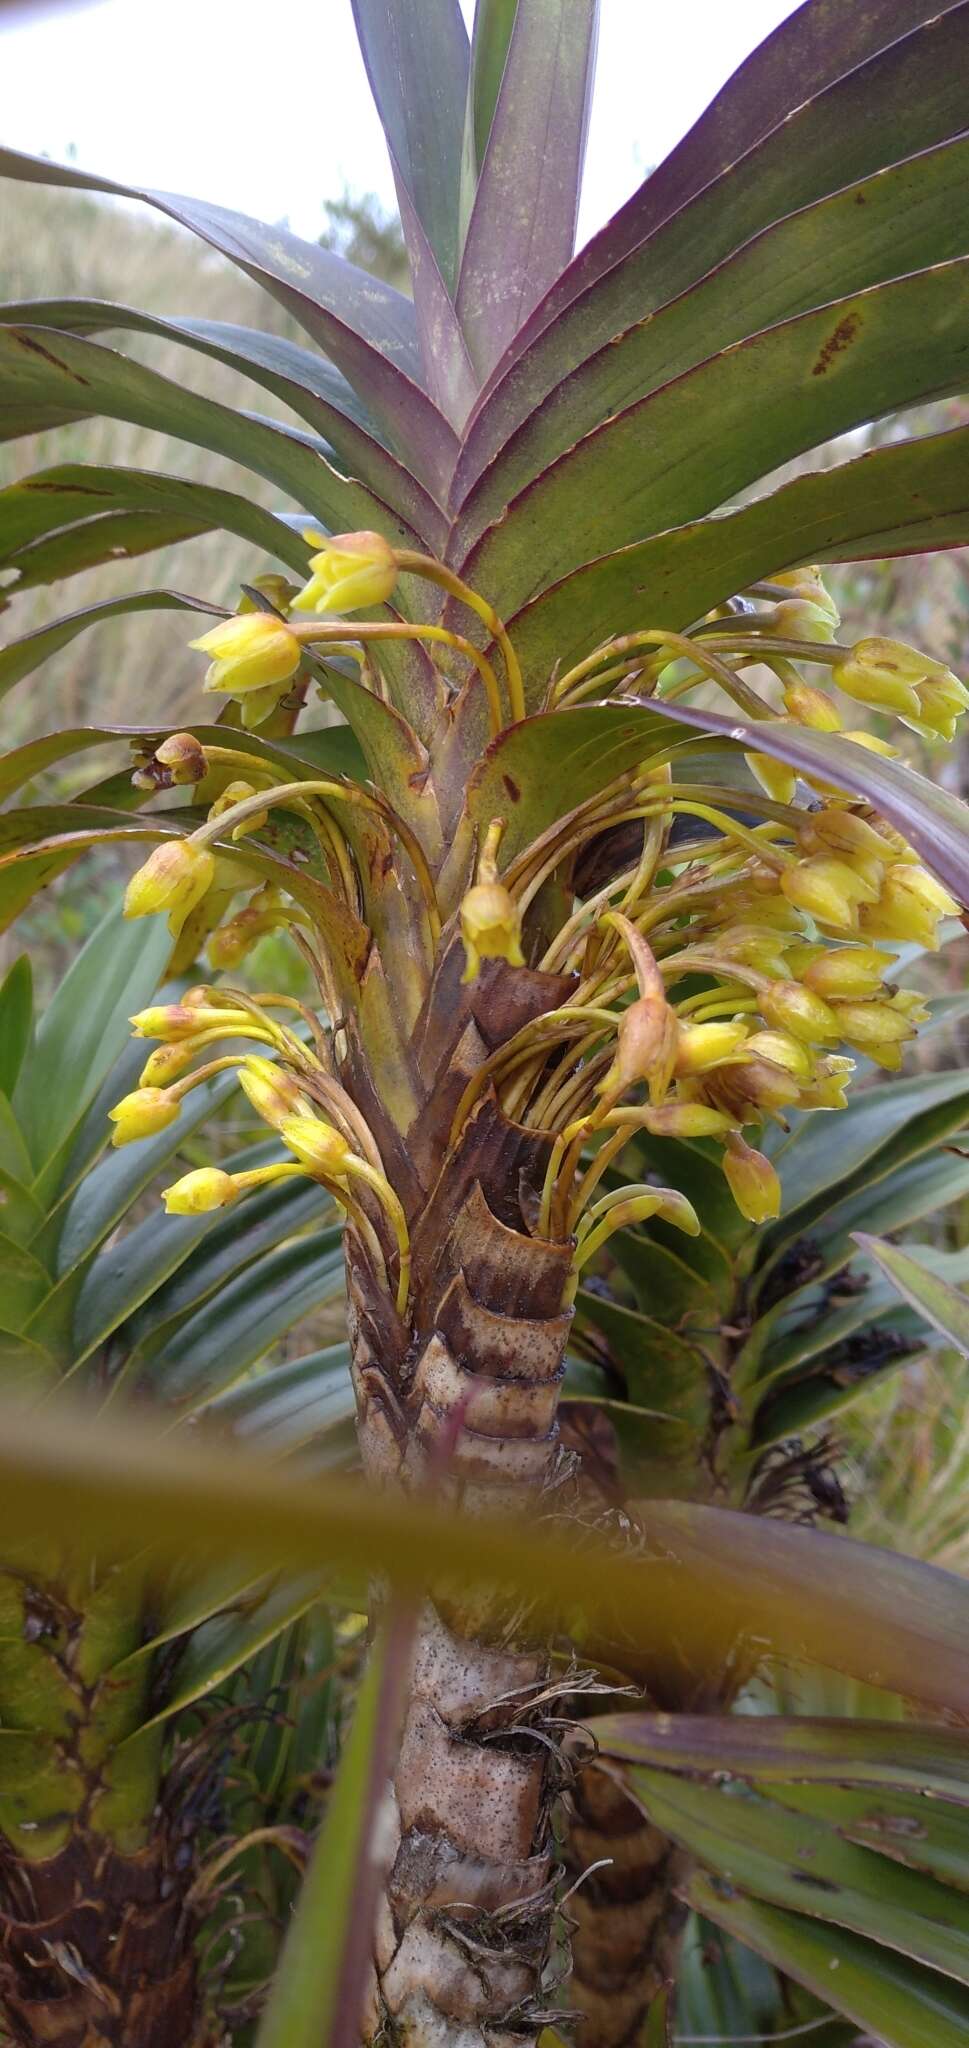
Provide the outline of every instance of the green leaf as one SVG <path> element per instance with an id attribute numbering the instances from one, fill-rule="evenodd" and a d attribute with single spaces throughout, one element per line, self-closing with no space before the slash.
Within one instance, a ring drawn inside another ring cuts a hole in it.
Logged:
<path id="1" fill-rule="evenodd" d="M 86 1106 L 129 1038 L 129 1015 L 144 1005 L 156 989 L 172 945 L 164 920 L 154 920 L 147 932 L 141 923 L 125 923 L 118 908 L 109 912 L 73 963 L 38 1026 L 33 1056 L 21 1074 L 13 1103 L 38 1174 L 77 1126 Z"/>
<path id="2" fill-rule="evenodd" d="M 188 611 L 209 618 L 222 615 L 221 608 L 178 592 L 161 590 L 134 593 L 128 596 L 98 602 L 0 647 L 0 696 L 89 627 L 111 618 L 141 611 L 171 610 Z"/>
<path id="3" fill-rule="evenodd" d="M 255 2048 L 317 2048 L 324 2040 L 330 2048 L 352 2048 L 357 2039 L 368 1971 L 372 1970 L 372 1930 L 382 1866 L 374 1849 L 378 1815 L 392 1771 L 405 1705 L 414 1620 L 408 1612 L 394 1612 L 374 1647 L 357 1700 L 353 1723 L 258 2034 Z"/>
<path id="4" fill-rule="evenodd" d="M 34 1255 L 6 1234 L 0 1233 L 0 1295 L 4 1325 L 13 1335 L 19 1335 L 25 1330 L 33 1312 L 48 1290 L 50 1282 L 47 1271 Z"/>
<path id="5" fill-rule="evenodd" d="M 457 312 L 480 376 L 487 376 L 538 301 L 568 263 L 573 253 L 594 68 L 598 12 L 597 0 L 518 0 L 465 238 L 457 290 Z M 491 34 L 500 42 L 502 29 L 496 23 Z"/>
<path id="6" fill-rule="evenodd" d="M 405 297 L 317 244 L 303 242 L 278 224 L 270 226 L 203 201 L 120 184 L 77 169 L 6 149 L 0 152 L 0 174 L 31 182 L 142 199 L 219 249 L 281 302 L 345 373 L 406 458 L 410 451 L 421 476 L 445 481 L 452 465 L 454 434 L 421 388 L 421 370 L 413 309 Z"/>
<path id="7" fill-rule="evenodd" d="M 735 1791 L 715 1791 L 651 1769 L 633 1766 L 631 1777 L 655 1824 L 690 1849 L 723 1879 L 765 1901 L 847 1928 L 969 1984 L 969 1902 L 937 1881 L 841 1840 L 823 1821 Z"/>
<path id="8" fill-rule="evenodd" d="M 342 464 L 397 511 L 430 544 L 440 540 L 444 530 L 440 511 L 429 495 L 376 437 L 375 427 L 347 381 L 325 360 L 285 339 L 228 323 L 188 320 L 166 320 L 126 307 L 90 300 L 72 299 L 0 305 L 0 322 L 91 335 L 110 330 L 142 332 L 178 343 L 204 354 L 237 371 L 284 401 L 305 424 L 322 436 Z"/>
<path id="9" fill-rule="evenodd" d="M 193 393 L 190 389 L 89 339 L 42 328 L 0 326 L 0 421 L 16 424 L 19 407 L 40 402 L 70 411 L 82 392 L 86 410 L 166 433 L 233 459 L 290 493 L 299 508 L 342 529 L 363 527 L 380 531 L 395 544 L 412 545 L 419 537 L 376 496 L 352 480 L 342 477 L 320 452 L 322 444 L 305 432 L 256 418 Z"/>
<path id="10" fill-rule="evenodd" d="M 283 1245 L 223 1285 L 214 1299 L 202 1303 L 156 1344 L 146 1344 L 144 1359 L 135 1362 L 130 1381 L 132 1393 L 149 1392 L 171 1409 L 198 1405 L 242 1378 L 247 1369 L 301 1318 L 341 1292 L 343 1284 L 342 1232 L 332 1227 Z"/>
<path id="11" fill-rule="evenodd" d="M 240 1442 L 251 1442 L 265 1452 L 288 1453 L 336 1432 L 353 1419 L 355 1403 L 349 1368 L 350 1348 L 343 1342 L 275 1367 L 213 1401 L 209 1411 L 214 1421 L 223 1420 Z"/>
<path id="12" fill-rule="evenodd" d="M 473 25 L 469 98 L 469 123 L 473 157 L 472 189 L 483 159 L 491 128 L 507 57 L 508 47 L 515 19 L 518 0 L 477 0 Z"/>
<path id="13" fill-rule="evenodd" d="M 750 1901 L 740 1892 L 700 1873 L 688 1880 L 687 1894 L 693 1907 L 733 1934 L 828 2004 L 833 2004 L 889 2048 L 928 2048 L 929 2037 L 933 2048 L 963 2048 L 969 2026 L 969 1998 L 959 1984 L 846 1930 L 814 1924 L 805 1917 Z"/>
<path id="14" fill-rule="evenodd" d="M 550 588 L 507 622 L 528 679 L 530 703 L 537 702 L 557 661 L 565 666 L 581 659 L 608 637 L 655 622 L 680 630 L 716 604 L 776 570 L 806 561 L 858 559 L 960 545 L 969 539 L 969 427 L 874 450 L 853 461 L 800 476 L 733 513 L 675 528 L 587 563 Z"/>
<path id="15" fill-rule="evenodd" d="M 764 1787 L 790 1783 L 906 1789 L 921 1795 L 924 1801 L 947 1799 L 969 1807 L 969 1744 L 964 1731 L 935 1724 L 843 1718 L 739 1714 L 731 1715 L 665 1715 L 630 1713 L 597 1717 L 590 1723 L 602 1753 L 633 1763 L 639 1761 L 688 1776 L 716 1779 L 725 1773 Z"/>
<path id="16" fill-rule="evenodd" d="M 854 1232 L 856 1243 L 876 1261 L 896 1290 L 950 1343 L 964 1355 L 969 1356 L 969 1302 L 964 1295 L 902 1248 L 881 1241 L 865 1232 Z"/>
<path id="17" fill-rule="evenodd" d="M 309 1572 L 297 1579 L 284 1579 L 266 1589 L 242 1590 L 230 1605 L 197 1628 L 180 1656 L 173 1684 L 167 1689 L 163 1705 L 128 1738 L 129 1746 L 139 1742 L 147 1729 L 161 1724 L 224 1685 L 225 1681 L 318 1600 L 321 1590 L 320 1574 Z M 130 1659 L 112 1674 L 115 1679 L 135 1661 Z"/>
<path id="18" fill-rule="evenodd" d="M 969 300 L 969 260 L 963 259 L 870 288 L 752 335 L 611 416 L 525 487 L 500 514 L 471 493 L 455 526 L 448 557 L 469 583 L 498 599 L 506 616 L 581 564 L 666 527 L 708 514 L 781 463 L 840 432 L 913 402 L 961 390 L 965 380 L 964 329 Z"/>
<path id="19" fill-rule="evenodd" d="M 0 988 L 0 1091 L 9 1098 L 13 1092 L 24 1055 L 29 1045 L 33 1026 L 33 987 L 30 957 L 25 953 L 20 956 L 10 968 Z"/>

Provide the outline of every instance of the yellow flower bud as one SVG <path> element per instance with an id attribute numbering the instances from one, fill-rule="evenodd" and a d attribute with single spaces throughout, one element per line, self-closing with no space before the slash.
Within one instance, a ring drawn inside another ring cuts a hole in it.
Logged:
<path id="1" fill-rule="evenodd" d="M 772 583 L 790 590 L 792 598 L 806 602 L 825 610 L 835 625 L 840 624 L 840 617 L 834 600 L 824 583 L 822 570 L 817 564 L 772 574 L 768 580 Z"/>
<path id="2" fill-rule="evenodd" d="M 835 1055 L 826 1055 L 818 1064 L 813 1082 L 801 1090 L 798 1100 L 798 1108 L 806 1110 L 835 1110 L 847 1107 L 846 1089 L 855 1065 L 851 1058 Z"/>
<path id="3" fill-rule="evenodd" d="M 311 1115 L 310 1105 L 294 1078 L 268 1059 L 258 1055 L 249 1055 L 240 1063 L 239 1080 L 244 1093 L 263 1120 L 279 1130 L 286 1119 Z"/>
<path id="4" fill-rule="evenodd" d="M 864 1053 L 872 1062 L 887 1071 L 896 1072 L 901 1070 L 904 1062 L 904 1045 L 898 1042 L 877 1042 L 864 1045 Z"/>
<path id="5" fill-rule="evenodd" d="M 823 605 L 806 598 L 799 597 L 779 602 L 766 616 L 771 634 L 782 639 L 821 643 L 833 642 L 839 617 L 829 600 Z"/>
<path id="6" fill-rule="evenodd" d="M 959 907 L 945 889 L 924 869 L 915 864 L 900 861 L 889 866 L 877 904 L 863 907 L 861 918 L 863 929 L 873 937 L 920 944 L 929 950 L 938 950 L 937 926 L 943 917 L 958 913 Z"/>
<path id="7" fill-rule="evenodd" d="M 676 1063 L 679 1028 L 676 1013 L 661 995 L 648 995 L 635 1000 L 623 1014 L 618 1025 L 616 1058 L 604 1085 L 608 1088 L 617 1087 L 625 1091 L 641 1080 L 648 1082 L 651 1101 L 660 1102 L 668 1089 Z"/>
<path id="8" fill-rule="evenodd" d="M 857 929 L 858 905 L 861 901 L 874 901 L 878 893 L 844 861 L 821 856 L 800 861 L 793 867 L 784 869 L 780 879 L 780 887 L 788 901 L 820 922 L 841 931 Z"/>
<path id="9" fill-rule="evenodd" d="M 313 1173 L 338 1181 L 345 1175 L 348 1161 L 353 1157 L 352 1149 L 338 1131 L 332 1126 L 310 1114 L 283 1117 L 279 1125 L 280 1136 L 299 1161 Z"/>
<path id="10" fill-rule="evenodd" d="M 804 966 L 802 978 L 806 986 L 825 999 L 862 999 L 876 994 L 894 963 L 890 954 L 872 947 L 848 947 L 834 950 L 828 948 Z"/>
<path id="11" fill-rule="evenodd" d="M 751 1147 L 737 1134 L 731 1134 L 726 1141 L 723 1162 L 724 1173 L 738 1209 L 748 1221 L 758 1225 L 779 1216 L 781 1204 L 781 1188 L 775 1169 L 764 1155 Z"/>
<path id="12" fill-rule="evenodd" d="M 832 675 L 837 686 L 847 695 L 858 701 L 886 711 L 893 711 L 910 720 L 918 721 L 920 714 L 919 686 L 928 681 L 951 681 L 959 692 L 961 686 L 944 665 L 899 642 L 873 636 L 857 643 L 843 660 L 833 666 Z"/>
<path id="13" fill-rule="evenodd" d="M 747 1051 L 753 1056 L 770 1061 L 784 1069 L 800 1081 L 810 1082 L 814 1077 L 815 1064 L 804 1042 L 789 1031 L 779 1029 L 759 1031 L 752 1034 L 747 1042 Z"/>
<path id="14" fill-rule="evenodd" d="M 735 1058 L 743 1049 L 748 1034 L 746 1025 L 741 1021 L 717 1021 L 681 1027 L 675 1070 L 678 1075 L 685 1076 L 705 1072 L 724 1061 Z"/>
<path id="15" fill-rule="evenodd" d="M 479 882 L 467 891 L 460 905 L 460 921 L 467 962 L 461 982 L 469 984 L 477 978 L 483 958 L 499 958 L 514 966 L 525 965 L 521 945 L 519 912 L 510 892 L 499 882 Z"/>
<path id="16" fill-rule="evenodd" d="M 842 728 L 842 721 L 838 712 L 827 696 L 821 690 L 799 681 L 786 685 L 782 693 L 785 707 L 792 718 L 809 729 L 827 732 L 839 732 Z"/>
<path id="17" fill-rule="evenodd" d="M 188 1069 L 199 1052 L 200 1048 L 197 1038 L 158 1045 L 152 1051 L 139 1076 L 139 1087 L 166 1087 Z"/>
<path id="18" fill-rule="evenodd" d="M 117 1147 L 154 1135 L 173 1123 L 179 1115 L 179 1102 L 161 1088 L 141 1087 L 125 1096 L 107 1114 L 115 1126 L 111 1142 Z"/>
<path id="19" fill-rule="evenodd" d="M 797 780 L 796 772 L 785 764 L 761 753 L 749 753 L 745 755 L 746 763 L 757 781 L 769 797 L 778 803 L 789 804 L 793 801 Z"/>
<path id="20" fill-rule="evenodd" d="M 768 1024 L 776 1026 L 811 1045 L 837 1038 L 836 1020 L 830 1007 L 819 995 L 795 981 L 776 982 L 758 999 L 761 1012 Z"/>
<path id="21" fill-rule="evenodd" d="M 839 1036 L 847 1043 L 866 1052 L 871 1045 L 901 1043 L 915 1036 L 915 1027 L 907 1015 L 884 1002 L 845 1003 L 835 1005 Z"/>
<path id="22" fill-rule="evenodd" d="M 203 686 L 205 690 L 242 698 L 247 692 L 271 687 L 278 692 L 296 672 L 301 658 L 300 643 L 282 620 L 271 614 L 256 611 L 222 621 L 208 632 L 188 645 L 212 656 Z"/>
<path id="23" fill-rule="evenodd" d="M 649 1108 L 643 1114 L 644 1127 L 654 1135 L 688 1139 L 722 1135 L 735 1126 L 734 1121 L 724 1112 L 704 1103 L 682 1101 Z"/>
<path id="24" fill-rule="evenodd" d="M 293 609 L 318 613 L 345 613 L 386 604 L 393 593 L 399 573 L 394 552 L 384 537 L 375 532 L 364 531 L 327 537 L 311 529 L 302 536 L 308 541 L 321 543 L 320 551 L 310 558 L 311 579 L 293 600 Z"/>
<path id="25" fill-rule="evenodd" d="M 244 1035 L 250 1023 L 249 1014 L 241 1010 L 183 1003 L 153 1006 L 131 1016 L 130 1021 L 136 1035 L 145 1038 L 156 1038 L 167 1044 L 182 1041 L 207 1030 L 237 1031 Z"/>
<path id="26" fill-rule="evenodd" d="M 919 718 L 908 721 L 925 736 L 935 736 L 948 740 L 954 739 L 958 720 L 969 705 L 969 691 L 951 671 L 944 669 L 941 675 L 932 674 L 915 686 L 919 704 Z"/>
<path id="27" fill-rule="evenodd" d="M 824 851 L 830 850 L 848 859 L 858 872 L 858 864 L 871 860 L 883 863 L 895 858 L 896 850 L 889 838 L 855 812 L 839 808 L 829 808 L 811 814 L 800 836 L 806 844 L 813 842 Z"/>
<path id="28" fill-rule="evenodd" d="M 202 780 L 208 772 L 208 760 L 200 742 L 190 733 L 180 732 L 168 736 L 155 750 L 154 760 L 166 769 L 173 785 L 193 784 Z"/>
<path id="29" fill-rule="evenodd" d="M 210 821 L 222 816 L 237 804 L 255 795 L 256 791 L 251 784 L 243 780 L 236 780 L 229 783 L 208 809 L 208 817 Z M 232 830 L 231 835 L 234 842 L 240 839 L 245 835 L 260 830 L 267 822 L 269 811 L 262 809 L 241 820 Z"/>
<path id="30" fill-rule="evenodd" d="M 160 912 L 168 914 L 171 929 L 176 936 L 180 925 L 210 887 L 214 873 L 214 859 L 208 848 L 196 845 L 190 837 L 170 840 L 156 848 L 145 863 L 129 880 L 124 899 L 124 916 L 129 919 Z"/>
<path id="31" fill-rule="evenodd" d="M 204 1168 L 190 1172 L 161 1192 L 167 1214 L 182 1215 L 197 1215 L 229 1206 L 237 1199 L 239 1192 L 233 1176 L 218 1168 Z"/>

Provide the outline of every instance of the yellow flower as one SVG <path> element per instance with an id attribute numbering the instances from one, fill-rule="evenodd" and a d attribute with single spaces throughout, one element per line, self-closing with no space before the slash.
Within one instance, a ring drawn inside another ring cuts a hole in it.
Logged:
<path id="1" fill-rule="evenodd" d="M 204 1168 L 190 1172 L 161 1192 L 168 1215 L 197 1215 L 231 1205 L 237 1198 L 239 1191 L 232 1176 L 219 1168 Z"/>
<path id="2" fill-rule="evenodd" d="M 265 1122 L 280 1131 L 286 1119 L 310 1115 L 310 1106 L 294 1078 L 269 1059 L 259 1055 L 248 1055 L 239 1066 L 239 1081 L 244 1093 Z"/>
<path id="3" fill-rule="evenodd" d="M 212 656 L 203 687 L 207 692 L 216 692 L 235 697 L 270 686 L 279 689 L 296 673 L 301 657 L 300 644 L 283 621 L 273 615 L 261 612 L 253 612 L 222 621 L 208 632 L 188 645 Z"/>
<path id="4" fill-rule="evenodd" d="M 873 937 L 920 944 L 930 950 L 938 948 L 937 926 L 943 917 L 958 914 L 959 906 L 944 888 L 923 868 L 916 864 L 899 861 L 888 867 L 877 903 L 862 907 L 861 921 L 864 932 Z"/>
<path id="5" fill-rule="evenodd" d="M 787 900 L 819 921 L 840 930 L 854 931 L 857 927 L 859 902 L 875 902 L 879 891 L 843 860 L 821 856 L 800 861 L 793 867 L 784 869 L 780 879 L 780 886 Z"/>
<path id="6" fill-rule="evenodd" d="M 253 785 L 243 780 L 236 780 L 229 783 L 208 809 L 209 821 L 219 818 L 236 805 L 255 795 L 256 791 Z M 232 829 L 231 836 L 234 842 L 247 834 L 259 831 L 267 822 L 268 810 L 262 809 L 241 820 Z"/>
<path id="7" fill-rule="evenodd" d="M 739 1021 L 712 1022 L 683 1027 L 680 1033 L 676 1064 L 677 1075 L 685 1076 L 705 1072 L 724 1061 L 735 1058 L 744 1046 L 748 1034 L 746 1025 Z"/>
<path id="8" fill-rule="evenodd" d="M 778 638 L 820 643 L 833 642 L 839 616 L 825 593 L 827 601 L 824 605 L 803 596 L 779 602 L 771 613 L 765 614 L 770 632 Z"/>
<path id="9" fill-rule="evenodd" d="M 747 765 L 768 796 L 778 803 L 790 804 L 794 797 L 797 779 L 796 772 L 785 764 L 761 753 L 747 753 L 745 757 Z"/>
<path id="10" fill-rule="evenodd" d="M 799 1081 L 810 1082 L 814 1077 L 815 1063 L 804 1041 L 792 1033 L 782 1029 L 755 1031 L 747 1041 L 747 1050 L 752 1056 L 770 1061 L 783 1068 Z"/>
<path id="11" fill-rule="evenodd" d="M 827 732 L 839 732 L 842 728 L 842 721 L 835 707 L 821 690 L 798 680 L 787 685 L 782 692 L 785 707 L 793 719 L 810 729 Z"/>
<path id="12" fill-rule="evenodd" d="M 124 915 L 129 919 L 156 913 L 168 913 L 171 931 L 176 935 L 188 914 L 201 900 L 212 883 L 215 870 L 214 858 L 207 847 L 197 846 L 190 837 L 170 841 L 156 848 L 141 868 L 130 878 L 124 898 Z"/>
<path id="13" fill-rule="evenodd" d="M 804 966 L 802 978 L 806 986 L 828 1001 L 839 999 L 862 999 L 873 996 L 879 991 L 886 973 L 893 965 L 892 955 L 872 947 L 846 947 L 835 949 L 826 949 Z"/>
<path id="14" fill-rule="evenodd" d="M 722 1135 L 733 1127 L 733 1120 L 724 1112 L 703 1103 L 682 1101 L 649 1108 L 643 1112 L 643 1124 L 653 1135 L 692 1138 Z"/>
<path id="15" fill-rule="evenodd" d="M 151 1086 L 141 1087 L 122 1098 L 107 1114 L 115 1126 L 111 1142 L 117 1147 L 154 1135 L 173 1123 L 178 1118 L 180 1105 L 166 1090 Z"/>
<path id="16" fill-rule="evenodd" d="M 739 1134 L 731 1134 L 726 1141 L 723 1163 L 724 1173 L 738 1209 L 748 1221 L 759 1224 L 779 1216 L 781 1204 L 781 1188 L 775 1169 L 763 1154 L 747 1145 Z"/>
<path id="17" fill-rule="evenodd" d="M 969 693 L 948 667 L 915 649 L 889 639 L 875 637 L 861 641 L 851 649 L 846 659 L 833 667 L 832 676 L 839 689 L 856 700 L 889 711 L 895 711 L 917 729 L 951 739 L 957 719 L 969 704 Z"/>
<path id="18" fill-rule="evenodd" d="M 813 1044 L 836 1038 L 837 1034 L 835 1018 L 830 1006 L 817 994 L 795 981 L 786 981 L 773 984 L 759 999 L 759 1007 L 767 1023 L 789 1033 L 798 1039 Z"/>
<path id="19" fill-rule="evenodd" d="M 479 882 L 467 891 L 460 905 L 460 922 L 466 957 L 462 983 L 472 983 L 479 973 L 482 959 L 499 958 L 514 966 L 524 966 L 519 911 L 510 893 L 500 882 Z"/>
<path id="20" fill-rule="evenodd" d="M 320 551 L 310 558 L 311 579 L 293 600 L 293 609 L 321 614 L 330 613 L 342 614 L 387 603 L 394 590 L 399 573 L 393 549 L 379 533 L 367 531 L 325 537 L 310 528 L 303 536 L 307 541 L 321 543 Z"/>
<path id="21" fill-rule="evenodd" d="M 152 1006 L 132 1015 L 130 1021 L 137 1036 L 145 1038 L 157 1038 L 165 1044 L 181 1042 L 205 1031 L 221 1030 L 227 1034 L 236 1030 L 243 1036 L 252 1023 L 248 1013 L 240 1009 L 227 1008 L 221 1009 L 205 1004 L 182 1003 Z"/>
<path id="22" fill-rule="evenodd" d="M 873 1045 L 901 1044 L 915 1036 L 915 1027 L 907 1014 L 884 1002 L 858 1003 L 846 1003 L 836 1004 L 839 1035 L 846 1043 L 866 1052 Z"/>
<path id="23" fill-rule="evenodd" d="M 790 591 L 792 599 L 809 603 L 824 610 L 835 625 L 840 624 L 840 616 L 834 600 L 824 583 L 822 571 L 819 565 L 811 565 L 795 569 L 773 573 L 768 580 Z"/>
<path id="24" fill-rule="evenodd" d="M 279 1129 L 283 1141 L 301 1162 L 312 1172 L 338 1181 L 345 1175 L 348 1161 L 354 1156 L 347 1142 L 334 1127 L 310 1114 L 284 1117 L 280 1122 Z"/>

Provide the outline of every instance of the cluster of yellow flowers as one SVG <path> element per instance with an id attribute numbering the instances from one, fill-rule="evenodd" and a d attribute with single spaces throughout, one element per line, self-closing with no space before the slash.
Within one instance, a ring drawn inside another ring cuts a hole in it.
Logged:
<path id="1" fill-rule="evenodd" d="M 575 910 L 536 966 L 574 976 L 571 996 L 501 1046 L 464 1090 L 454 1129 L 490 1083 L 509 1114 L 554 1140 L 541 1205 L 541 1228 L 579 1238 L 576 1270 L 619 1224 L 657 1213 L 691 1232 L 699 1227 L 689 1204 L 673 1190 L 626 1186 L 592 1201 L 597 1185 L 634 1131 L 718 1142 L 727 1181 L 744 1216 L 759 1223 L 778 1213 L 780 1191 L 773 1165 L 744 1135 L 798 1111 L 842 1108 L 855 1053 L 895 1070 L 926 1011 L 919 993 L 895 985 L 897 945 L 937 946 L 938 921 L 958 908 L 894 829 L 864 805 L 812 777 L 806 807 L 791 768 L 754 752 L 747 759 L 763 791 L 737 800 L 752 822 L 723 809 L 719 793 L 672 781 L 670 760 L 648 762 L 560 822 L 552 856 L 542 840 L 499 872 L 502 821 L 494 820 L 458 912 L 469 983 L 489 958 L 524 967 L 523 918 L 544 877 L 620 818 L 643 820 L 643 856 Z M 719 610 L 690 637 L 651 631 L 611 642 L 550 687 L 550 703 L 567 703 L 634 683 L 661 701 L 712 677 L 756 714 L 830 733 L 845 731 L 832 694 L 801 674 L 807 663 L 826 667 L 834 691 L 931 735 L 950 739 L 969 693 L 944 665 L 887 639 L 837 644 L 838 613 L 817 569 L 798 569 L 754 589 L 756 608 Z M 351 1188 L 366 1179 L 396 1230 L 401 1274 L 407 1270 L 406 1229 L 366 1125 L 327 1067 L 269 1014 L 285 1000 L 203 989 L 133 1020 L 138 1031 L 160 1039 L 136 1090 L 112 1112 L 118 1144 L 171 1124 L 187 1091 L 232 1064 L 249 1098 L 292 1157 L 248 1175 L 203 1168 L 165 1192 L 169 1208 L 186 1214 L 223 1205 L 280 1174 L 307 1172 L 324 1182 L 374 1236 Z M 426 898 L 432 943 L 440 927 L 434 885 L 419 846 L 379 794 L 334 782 L 277 785 L 264 757 L 174 734 L 159 747 L 144 776 L 200 785 L 217 768 L 222 782 L 203 826 L 158 848 L 128 886 L 126 914 L 166 913 L 186 963 L 207 934 L 212 967 L 232 970 L 262 934 L 302 918 L 279 890 L 225 860 L 211 842 L 258 830 L 276 802 L 304 812 L 312 793 L 383 808 L 408 850 Z M 204 687 L 236 697 L 256 725 L 281 701 L 316 630 L 252 608 L 191 643 L 213 657 Z M 374 533 L 326 538 L 312 530 L 311 579 L 300 593 L 276 580 L 287 609 L 317 615 L 386 603 L 405 564 L 454 589 L 447 570 L 395 552 Z M 502 645 L 510 701 L 520 693 L 520 674 L 500 622 L 474 593 L 464 593 Z M 755 697 L 739 672 L 754 665 L 776 678 L 784 709 Z M 219 1039 L 254 1038 L 285 1064 L 247 1053 L 208 1058 Z M 893 745 L 864 730 L 844 736 L 886 755 Z M 499 695 L 494 671 L 476 655 L 492 709 Z M 367 626 L 364 632 L 421 631 L 460 644 L 442 629 Z M 698 820 L 697 837 L 677 841 L 675 820 Z M 223 922 L 231 896 L 249 889 L 246 906 Z"/>

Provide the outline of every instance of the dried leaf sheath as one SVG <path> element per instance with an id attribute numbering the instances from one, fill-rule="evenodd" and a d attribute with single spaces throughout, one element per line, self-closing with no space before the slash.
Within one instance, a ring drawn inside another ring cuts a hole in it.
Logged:
<path id="1" fill-rule="evenodd" d="M 526 1225 L 548 1149 L 485 1100 L 435 1174 L 454 1106 L 472 1063 L 491 1050 L 472 1014 L 472 1003 L 491 1024 L 504 1018 L 506 1033 L 560 999 L 562 980 L 496 964 L 456 1003 L 449 960 L 417 1029 L 415 1063 L 427 1090 L 408 1162 L 414 1182 L 412 1339 L 389 1327 L 386 1294 L 375 1288 L 363 1249 L 352 1231 L 347 1232 L 348 1283 L 361 1449 L 367 1474 L 378 1482 L 430 1487 L 460 1501 L 468 1512 L 550 1495 L 562 1467 L 555 1419 L 570 1313 L 560 1311 L 571 1247 L 538 1239 Z M 378 1922 L 376 1964 L 366 2038 L 379 2037 L 381 2026 L 412 2027 L 421 2041 L 500 2044 L 534 2039 L 552 1915 L 549 1803 L 558 1783 L 532 1702 L 548 1676 L 546 1654 L 529 1641 L 527 1616 L 477 1610 L 446 1580 L 419 1624 L 411 1694 L 392 1793 L 387 1884 Z M 441 1000 L 440 981 L 452 983 L 450 1001 Z"/>

